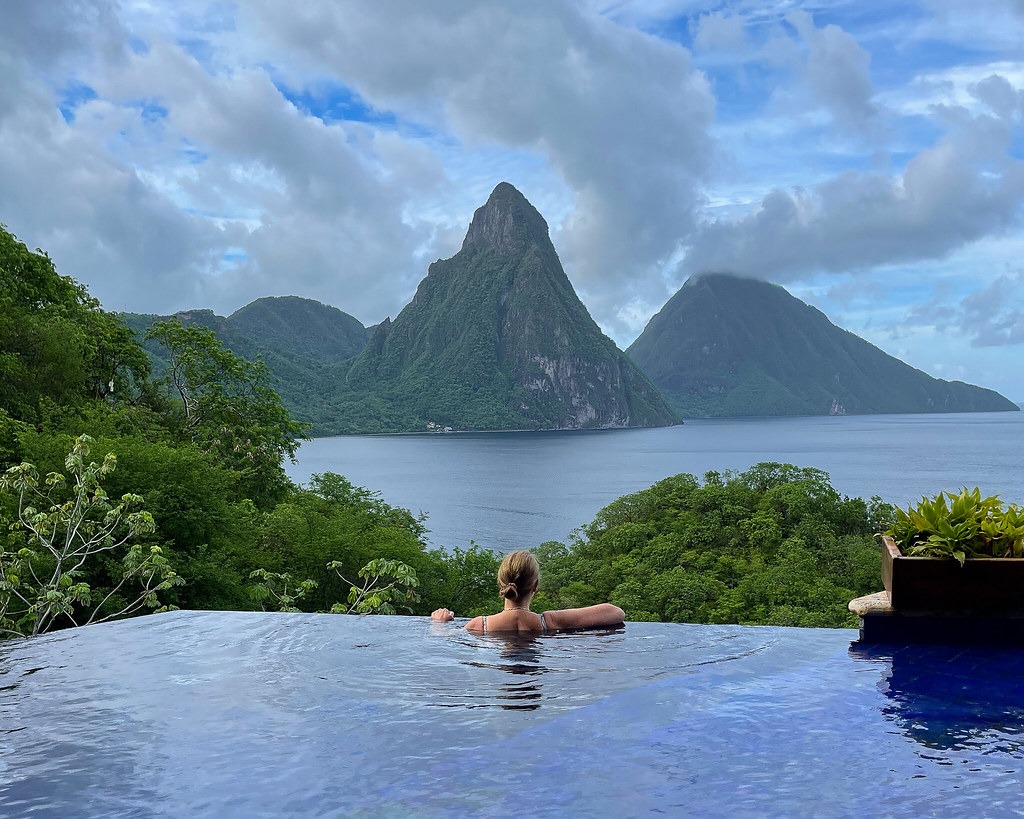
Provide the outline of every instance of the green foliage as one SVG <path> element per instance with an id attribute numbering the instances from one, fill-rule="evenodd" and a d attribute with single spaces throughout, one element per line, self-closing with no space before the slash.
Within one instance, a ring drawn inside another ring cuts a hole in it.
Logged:
<path id="1" fill-rule="evenodd" d="M 577 607 L 608 600 L 624 608 L 628 619 L 707 623 L 728 623 L 850 627 L 857 621 L 846 609 L 850 599 L 875 590 L 880 578 L 880 551 L 872 535 L 867 503 L 839 496 L 821 470 L 764 462 L 739 474 L 707 472 L 702 483 L 692 475 L 676 475 L 640 492 L 622 497 L 600 511 L 593 522 L 579 530 L 569 544 L 545 543 L 537 551 L 542 567 L 542 590 L 544 607 Z"/>
<path id="2" fill-rule="evenodd" d="M 331 613 L 384 614 L 396 614 L 396 603 L 412 613 L 412 605 L 420 600 L 416 588 L 420 585 L 415 569 L 400 561 L 377 557 L 359 570 L 358 576 L 363 582 L 361 586 L 350 582 L 341 575 L 342 561 L 332 561 L 327 567 L 336 572 L 341 579 L 350 585 L 347 608 L 339 603 L 332 605 Z"/>
<path id="3" fill-rule="evenodd" d="M 498 598 L 496 576 L 503 555 L 482 548 L 472 541 L 469 549 L 455 548 L 429 551 L 425 554 L 426 560 L 417 571 L 421 581 L 420 587 L 421 599 L 416 612 L 428 613 L 438 608 L 445 607 L 469 617 L 493 612 Z"/>
<path id="4" fill-rule="evenodd" d="M 23 450 L 21 438 L 32 431 L 32 426 L 13 418 L 4 410 L 0 408 L 0 464 L 15 463 L 23 457 Z"/>
<path id="5" fill-rule="evenodd" d="M 317 587 L 316 582 L 308 579 L 296 583 L 288 572 L 269 572 L 264 569 L 256 569 L 250 575 L 250 579 L 256 581 L 250 585 L 250 595 L 266 612 L 268 602 L 275 611 L 284 612 L 297 612 L 302 611 L 295 604 Z"/>
<path id="6" fill-rule="evenodd" d="M 294 297 L 260 298 L 227 317 L 220 317 L 207 310 L 194 310 L 174 316 L 185 326 L 197 325 L 212 330 L 224 347 L 236 355 L 251 361 L 262 360 L 275 379 L 275 388 L 292 417 L 309 425 L 313 435 L 333 434 L 339 430 L 338 415 L 358 410 L 359 396 L 349 393 L 336 398 L 337 385 L 344 382 L 348 359 L 360 352 L 366 344 L 369 332 L 359 321 L 337 309 L 311 300 Z M 156 341 L 145 341 L 145 350 L 152 359 L 154 373 L 162 378 L 170 365 L 167 350 Z M 173 317 L 140 314 L 121 314 L 140 340 L 153 324 Z M 373 413 L 368 413 L 360 421 L 360 429 L 373 432 Z M 387 428 L 400 428 L 399 422 L 387 420 Z M 340 403 L 353 404 L 339 409 Z"/>
<path id="7" fill-rule="evenodd" d="M 251 549 L 249 553 L 254 566 L 315 580 L 318 588 L 302 602 L 307 611 L 328 610 L 333 603 L 347 598 L 350 586 L 327 564 L 338 561 L 342 575 L 353 578 L 371 560 L 383 556 L 400 561 L 432 577 L 437 575 L 439 559 L 425 548 L 423 520 L 405 510 L 390 506 L 380 499 L 378 493 L 357 487 L 339 474 L 313 474 L 307 487 L 293 487 L 274 508 L 264 511 L 255 510 L 250 525 Z"/>
<path id="8" fill-rule="evenodd" d="M 193 443 L 214 452 L 238 473 L 243 494 L 260 503 L 279 498 L 287 482 L 280 464 L 285 457 L 293 459 L 299 443 L 305 437 L 305 425 L 293 420 L 270 385 L 270 376 L 265 364 L 240 358 L 223 347 L 211 330 L 197 325 L 185 327 L 179 321 L 155 322 L 146 336 L 161 343 L 169 354 L 169 366 L 164 382 L 179 401 L 181 427 Z"/>
<path id="9" fill-rule="evenodd" d="M 98 460 L 110 452 L 117 453 L 118 469 L 104 481 L 109 493 L 114 496 L 136 491 L 145 496 L 146 508 L 154 518 L 155 530 L 139 539 L 142 544 L 159 546 L 181 576 L 187 578 L 188 584 L 169 591 L 165 599 L 181 608 L 249 608 L 252 602 L 244 588 L 249 572 L 258 567 L 252 548 L 256 540 L 254 519 L 258 516 L 250 501 L 236 500 L 238 477 L 229 467 L 219 462 L 215 455 L 160 429 L 147 427 L 125 435 L 107 425 L 106 434 L 97 435 L 91 447 Z M 32 433 L 24 436 L 25 459 L 37 464 L 42 472 L 58 468 L 73 438 L 62 434 Z M 93 582 L 103 583 L 102 566 L 98 566 Z"/>
<path id="10" fill-rule="evenodd" d="M 51 471 L 41 483 L 37 469 L 28 462 L 8 469 L 0 478 L 0 492 L 14 497 L 16 506 L 13 520 L 7 522 L 8 535 L 0 544 L 0 632 L 9 635 L 36 635 L 62 625 L 81 625 L 129 615 L 145 609 L 160 609 L 159 593 L 183 582 L 156 545 L 146 548 L 132 541 L 154 530 L 153 516 L 141 509 L 142 497 L 128 493 L 113 503 L 100 483 L 116 469 L 116 457 L 109 453 L 100 464 L 87 461 L 92 440 L 87 436 L 79 436 L 65 462 L 68 475 Z M 121 563 L 117 579 L 110 587 L 95 587 L 85 579 L 90 568 L 106 556 Z"/>
<path id="11" fill-rule="evenodd" d="M 103 312 L 84 287 L 70 278 L 58 275 L 50 258 L 41 251 L 33 252 L 0 225 L 0 384 L 0 410 L 19 420 L 36 423 L 43 419 L 47 404 L 76 408 L 91 399 L 132 400 L 137 397 L 137 387 L 149 373 L 149 361 L 127 328 L 113 315 Z"/>
<path id="12" fill-rule="evenodd" d="M 895 510 L 894 522 L 886 532 L 900 546 L 903 553 L 910 556 L 952 557 L 962 565 L 966 559 L 974 557 L 1024 557 L 1024 509 L 1014 504 L 1004 505 L 998 496 L 982 497 L 979 487 L 969 491 L 966 487 L 957 494 L 942 492 L 930 499 L 925 497 L 915 506 Z"/>

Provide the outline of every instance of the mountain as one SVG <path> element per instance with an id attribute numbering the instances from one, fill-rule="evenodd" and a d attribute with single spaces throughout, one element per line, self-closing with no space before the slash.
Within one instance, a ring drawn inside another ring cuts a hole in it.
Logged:
<path id="1" fill-rule="evenodd" d="M 683 417 L 699 417 L 1003 411 L 1020 409 L 999 393 L 960 382 L 939 380 L 900 361 L 855 335 L 832 324 L 824 314 L 796 298 L 778 285 L 721 274 L 691 277 L 652 320 L 627 351 Z"/>
<path id="2" fill-rule="evenodd" d="M 352 362 L 345 381 L 349 391 L 382 412 L 392 412 L 390 423 L 421 430 L 430 422 L 458 429 L 565 429 L 670 425 L 676 420 L 664 400 L 637 367 L 602 333 L 574 292 L 551 242 L 545 220 L 516 188 L 501 182 L 475 214 L 460 251 L 450 259 L 433 262 L 411 301 L 395 319 L 375 328 L 365 349 Z"/>
<path id="3" fill-rule="evenodd" d="M 291 296 L 260 298 L 232 313 L 225 321 L 235 334 L 249 339 L 257 346 L 291 358 L 337 359 L 351 357 L 363 350 L 368 338 L 368 330 L 360 321 L 338 309 L 313 300 Z"/>
<path id="4" fill-rule="evenodd" d="M 171 316 L 126 313 L 120 314 L 141 339 L 153 322 L 177 318 L 185 325 L 197 324 L 211 329 L 225 346 L 237 355 L 252 360 L 260 356 L 277 382 L 275 386 L 286 406 L 296 419 L 312 423 L 314 434 L 329 434 L 334 431 L 332 405 L 337 383 L 344 378 L 345 362 L 364 348 L 370 331 L 348 313 L 316 301 L 292 296 L 259 298 L 224 318 L 206 309 L 183 311 Z M 158 344 L 148 341 L 144 345 L 153 361 L 155 374 L 159 375 L 167 365 L 164 349 Z"/>

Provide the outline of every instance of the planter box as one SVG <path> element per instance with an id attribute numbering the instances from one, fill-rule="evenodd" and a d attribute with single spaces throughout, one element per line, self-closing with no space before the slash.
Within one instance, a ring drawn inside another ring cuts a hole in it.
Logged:
<path id="1" fill-rule="evenodd" d="M 883 540 L 883 583 L 892 607 L 897 610 L 944 611 L 1024 612 L 1024 558 L 969 558 L 962 567 L 954 558 L 916 557 L 903 556 L 892 538 L 885 536 Z"/>

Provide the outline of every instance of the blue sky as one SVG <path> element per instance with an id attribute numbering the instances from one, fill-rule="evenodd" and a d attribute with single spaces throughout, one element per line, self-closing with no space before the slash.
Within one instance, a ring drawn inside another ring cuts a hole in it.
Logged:
<path id="1" fill-rule="evenodd" d="M 1024 1 L 929 0 L 869 3 L 852 0 L 715 2 L 711 0 L 524 0 L 518 3 L 323 0 L 222 2 L 11 0 L 0 35 L 0 220 L 30 246 L 46 248 L 62 271 L 84 282 L 108 309 L 163 313 L 204 306 L 225 315 L 260 296 L 294 294 L 333 304 L 369 325 L 400 312 L 432 261 L 456 253 L 473 212 L 502 179 L 514 183 L 544 214 L 569 277 L 600 326 L 624 348 L 688 276 L 709 269 L 776 281 L 844 327 L 933 375 L 983 384 L 1024 402 L 1024 272 Z"/>

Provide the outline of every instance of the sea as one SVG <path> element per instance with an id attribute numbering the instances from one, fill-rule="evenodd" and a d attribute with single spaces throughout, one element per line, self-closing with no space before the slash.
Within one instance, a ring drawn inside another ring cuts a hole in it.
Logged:
<path id="1" fill-rule="evenodd" d="M 429 543 L 442 548 L 478 546 L 504 552 L 553 540 L 565 542 L 574 530 L 592 521 L 598 511 L 619 497 L 649 487 L 661 479 L 684 472 L 701 478 L 707 471 L 740 472 L 759 462 L 781 462 L 828 472 L 833 487 L 843 495 L 868 499 L 874 495 L 902 507 L 942 491 L 979 487 L 985 495 L 998 495 L 1005 501 L 1024 504 L 1024 412 L 693 420 L 668 428 L 572 431 L 451 433 L 326 437 L 304 442 L 287 471 L 293 480 L 305 484 L 313 473 L 338 472 L 353 483 L 379 493 L 385 502 L 425 516 Z"/>

